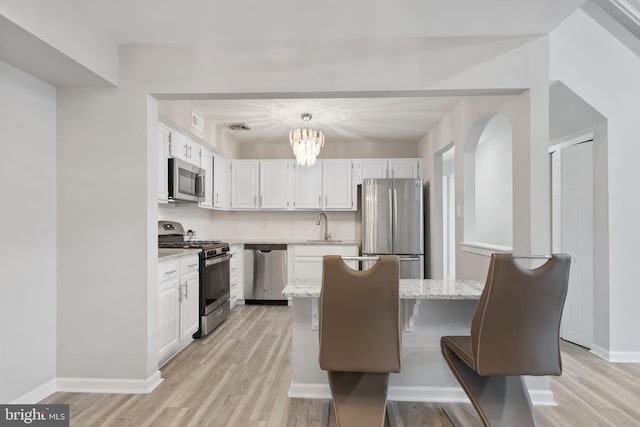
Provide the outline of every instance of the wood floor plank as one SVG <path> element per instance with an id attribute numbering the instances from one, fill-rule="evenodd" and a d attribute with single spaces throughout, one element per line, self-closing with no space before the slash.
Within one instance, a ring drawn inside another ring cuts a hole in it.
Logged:
<path id="1" fill-rule="evenodd" d="M 233 310 L 230 317 L 209 336 L 195 341 L 161 368 L 164 381 L 149 395 L 55 393 L 41 403 L 66 403 L 70 405 L 71 426 L 106 427 L 140 426 L 273 427 L 321 427 L 323 400 L 291 399 L 287 397 L 291 376 L 291 308 L 284 306 L 239 306 Z M 563 360 L 563 376 L 552 378 L 552 387 L 558 406 L 543 406 L 534 408 L 540 427 L 640 426 L 640 364 L 611 364 L 596 357 L 583 348 L 563 342 L 561 347 Z M 482 423 L 470 404 L 454 404 L 403 402 L 392 402 L 398 427 L 452 426 L 444 414 L 444 408 L 448 407 L 465 427 L 481 427 Z"/>

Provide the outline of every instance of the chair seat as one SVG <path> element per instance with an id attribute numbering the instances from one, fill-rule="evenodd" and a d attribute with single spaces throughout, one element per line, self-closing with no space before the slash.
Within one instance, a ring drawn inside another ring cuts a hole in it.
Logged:
<path id="1" fill-rule="evenodd" d="M 441 343 L 446 346 L 450 349 L 468 366 L 473 369 L 475 369 L 471 346 L 471 336 L 443 336 L 441 339 Z"/>

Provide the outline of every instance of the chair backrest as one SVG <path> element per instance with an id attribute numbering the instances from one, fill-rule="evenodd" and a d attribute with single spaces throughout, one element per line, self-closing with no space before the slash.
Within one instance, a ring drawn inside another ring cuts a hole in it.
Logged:
<path id="1" fill-rule="evenodd" d="M 570 257 L 565 254 L 556 254 L 543 265 L 534 269 L 527 269 L 518 265 L 511 254 L 493 254 L 491 260 L 486 284 L 473 317 L 471 329 L 471 341 L 473 357 L 477 372 L 482 375 L 560 375 L 562 371 L 559 344 L 559 331 L 562 312 L 567 292 L 570 263 Z"/>
<path id="2" fill-rule="evenodd" d="M 397 256 L 388 255 L 382 256 L 370 269 L 363 271 L 356 271 L 347 266 L 339 256 L 323 256 L 322 288 L 319 303 L 319 333 L 320 343 L 319 362 L 322 369 L 332 371 L 379 373 L 400 371 L 399 291 L 399 260 Z"/>

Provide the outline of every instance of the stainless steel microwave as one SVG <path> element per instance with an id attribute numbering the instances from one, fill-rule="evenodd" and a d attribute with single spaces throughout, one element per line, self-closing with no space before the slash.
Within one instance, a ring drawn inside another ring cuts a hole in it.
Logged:
<path id="1" fill-rule="evenodd" d="M 168 158 L 168 186 L 169 200 L 180 201 L 192 201 L 196 202 L 204 199 L 205 172 L 203 169 L 179 159 L 173 158 Z"/>

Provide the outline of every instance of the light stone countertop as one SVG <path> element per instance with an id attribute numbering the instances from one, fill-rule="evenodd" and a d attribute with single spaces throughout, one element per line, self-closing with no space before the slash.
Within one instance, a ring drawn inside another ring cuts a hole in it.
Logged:
<path id="1" fill-rule="evenodd" d="M 435 299 L 442 300 L 466 299 L 468 300 L 479 299 L 483 288 L 484 284 L 474 280 L 453 280 L 415 279 L 400 279 L 400 299 L 409 300 Z M 321 279 L 295 279 L 287 285 L 283 291 L 284 296 L 290 298 L 319 298 L 320 294 L 321 283 Z"/>
<path id="2" fill-rule="evenodd" d="M 283 239 L 271 239 L 259 238 L 257 239 L 221 239 L 222 241 L 227 242 L 231 245 L 234 244 L 276 244 L 299 245 L 336 245 L 340 246 L 347 245 L 358 245 L 360 241 L 352 240 L 319 240 Z"/>
<path id="3" fill-rule="evenodd" d="M 172 248 L 158 248 L 158 259 L 161 261 L 166 261 L 172 259 L 190 255 L 197 255 L 202 251 L 199 249 L 194 249 Z"/>

